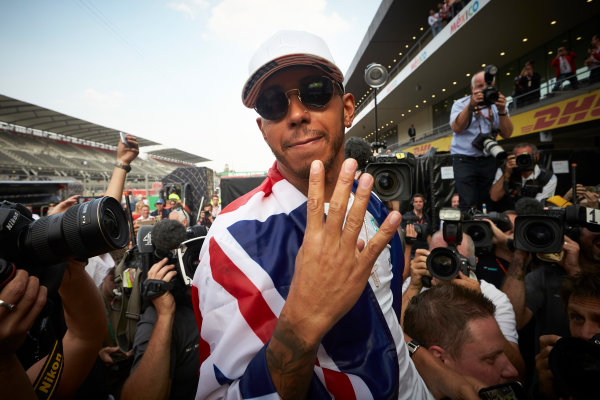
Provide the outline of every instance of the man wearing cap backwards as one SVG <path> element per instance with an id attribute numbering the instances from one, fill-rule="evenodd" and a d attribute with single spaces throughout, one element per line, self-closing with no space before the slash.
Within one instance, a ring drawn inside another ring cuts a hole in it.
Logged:
<path id="1" fill-rule="evenodd" d="M 411 399 L 432 398 L 411 361 L 398 319 L 401 298 L 402 252 L 397 232 L 400 221 L 399 212 L 388 214 L 383 204 L 370 192 L 374 180 L 367 173 L 353 183 L 356 160 L 343 158 L 344 126 L 350 126 L 354 117 L 354 96 L 342 93 L 343 76 L 322 39 L 305 32 L 281 31 L 260 47 L 250 64 L 250 77 L 243 88 L 243 104 L 258 111 L 257 124 L 277 160 L 260 186 L 227 206 L 213 224 L 201 252 L 192 294 L 201 336 L 199 348 L 201 363 L 197 399 L 208 398 L 398 398 Z M 479 398 L 463 378 L 446 370 L 424 349 L 418 348 L 413 359 L 436 396 L 449 395 L 456 398 Z"/>

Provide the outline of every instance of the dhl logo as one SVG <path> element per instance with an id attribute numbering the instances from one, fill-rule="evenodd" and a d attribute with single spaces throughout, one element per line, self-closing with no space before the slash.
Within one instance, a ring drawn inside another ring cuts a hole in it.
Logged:
<path id="1" fill-rule="evenodd" d="M 533 115 L 529 117 L 527 122 L 534 120 L 532 124 L 525 124 L 521 126 L 520 133 L 525 134 L 545 130 L 552 129 L 573 124 L 585 122 L 594 119 L 600 118 L 600 91 L 582 96 L 531 112 Z"/>

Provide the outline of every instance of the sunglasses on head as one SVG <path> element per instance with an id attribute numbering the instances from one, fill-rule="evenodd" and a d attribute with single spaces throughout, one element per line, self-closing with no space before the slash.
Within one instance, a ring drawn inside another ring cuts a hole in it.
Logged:
<path id="1" fill-rule="evenodd" d="M 285 91 L 279 86 L 273 86 L 263 91 L 257 99 L 255 108 L 259 115 L 268 120 L 278 120 L 284 117 L 287 113 L 290 102 L 289 97 L 289 92 L 296 92 L 300 101 L 307 107 L 313 109 L 322 108 L 327 105 L 334 95 L 336 85 L 343 91 L 339 83 L 326 76 L 311 76 L 301 80 L 298 88 Z"/>

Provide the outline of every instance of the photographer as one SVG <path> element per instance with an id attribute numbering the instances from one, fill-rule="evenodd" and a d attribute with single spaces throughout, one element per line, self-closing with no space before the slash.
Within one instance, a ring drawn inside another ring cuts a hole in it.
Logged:
<path id="1" fill-rule="evenodd" d="M 503 169 L 498 168 L 493 185 L 491 187 L 489 192 L 491 200 L 497 203 L 493 205 L 498 211 L 503 211 L 507 209 L 514 209 L 516 201 L 523 197 L 532 197 L 539 201 L 552 197 L 554 195 L 557 183 L 557 177 L 550 171 L 544 168 L 538 166 L 539 154 L 535 145 L 527 143 L 520 143 L 515 146 L 512 154 L 508 156 Z"/>
<path id="2" fill-rule="evenodd" d="M 401 225 L 402 229 L 406 231 L 407 242 L 411 243 L 411 257 L 414 257 L 415 251 L 422 248 L 428 248 L 431 237 L 430 228 L 430 220 L 424 212 L 425 197 L 421 194 L 417 193 L 413 195 L 411 202 L 413 209 L 402 215 L 402 220 Z"/>
<path id="3" fill-rule="evenodd" d="M 0 382 L 4 393 L 10 394 L 10 398 L 15 398 L 20 395 L 24 398 L 35 398 L 33 386 L 46 361 L 47 354 L 38 354 L 39 349 L 34 348 L 36 343 L 43 338 L 27 335 L 28 341 L 22 346 L 27 332 L 32 326 L 45 304 L 50 301 L 46 297 L 46 289 L 40 285 L 37 277 L 29 276 L 23 269 L 18 269 L 14 279 L 8 282 L 0 293 L 2 304 L 0 308 L 0 333 Z M 64 366 L 54 394 L 55 398 L 69 398 L 73 396 L 90 371 L 99 351 L 107 328 L 107 324 L 101 297 L 90 276 L 85 272 L 84 263 L 69 259 L 66 263 L 66 267 L 58 292 L 64 311 L 64 319 L 67 329 L 65 335 L 56 339 L 62 342 L 62 354 L 57 359 L 64 359 Z M 42 384 L 36 390 L 48 394 L 49 388 L 44 386 L 44 381 L 54 385 L 57 372 L 48 366 L 43 376 Z M 30 367 L 18 360 L 15 354 L 17 348 L 22 359 L 34 361 Z M 29 382 L 24 379 L 25 367 Z M 59 312 L 60 308 L 54 307 L 55 314 Z"/>
<path id="4" fill-rule="evenodd" d="M 518 380 L 518 372 L 504 352 L 505 340 L 494 317 L 495 307 L 493 303 L 480 293 L 458 285 L 438 285 L 414 297 L 407 307 L 404 320 L 404 327 L 407 335 L 418 341 L 445 364 L 463 376 L 469 376 L 477 379 L 487 386 L 491 386 Z"/>
<path id="5" fill-rule="evenodd" d="M 561 291 L 561 296 L 568 315 L 570 336 L 589 341 L 596 335 L 600 333 L 600 275 L 597 270 L 580 273 L 566 278 Z M 548 334 L 540 337 L 540 352 L 536 357 L 536 369 L 539 382 L 534 394 L 536 398 L 557 399 L 560 398 L 555 391 L 556 387 L 554 383 L 556 380 L 550 367 L 549 357 L 560 336 Z M 588 382 L 587 387 L 593 390 L 586 393 L 591 398 L 597 396 L 596 383 Z M 575 382 L 568 381 L 567 386 L 575 387 L 585 393 L 587 391 Z M 572 365 L 573 368 L 584 368 L 580 365 Z M 561 393 L 562 397 L 574 393 Z M 565 364 L 566 368 L 572 367 Z"/>
<path id="6" fill-rule="evenodd" d="M 516 107 L 522 107 L 539 101 L 540 97 L 540 93 L 541 77 L 539 73 L 533 71 L 533 66 L 532 61 L 527 61 L 519 76 L 515 78 L 515 85 L 513 97 Z"/>
<path id="7" fill-rule="evenodd" d="M 149 270 L 145 287 L 151 280 L 162 281 L 161 284 L 172 282 L 172 287 L 166 286 L 163 293 L 146 294 L 146 298 L 150 297 L 151 303 L 146 309 L 137 325 L 133 347 L 134 357 L 131 374 L 123 386 L 121 399 L 137 399 L 194 398 L 198 381 L 198 370 L 200 365 L 198 347 L 200 339 L 191 300 L 190 287 L 185 284 L 179 269 L 172 264 L 167 264 L 169 259 L 165 258 L 152 265 Z M 186 231 L 181 223 L 164 219 L 152 229 L 152 241 L 157 250 L 170 242 L 169 247 L 186 240 Z M 173 211 L 170 217 L 178 212 Z"/>
<path id="8" fill-rule="evenodd" d="M 493 156 L 484 154 L 482 150 L 473 145 L 474 140 L 480 135 L 489 135 L 490 138 L 495 139 L 498 133 L 504 138 L 509 138 L 513 131 L 513 125 L 509 117 L 506 107 L 506 98 L 493 87 L 495 67 L 484 70 L 473 75 L 471 83 L 471 95 L 458 100 L 453 105 L 450 118 L 450 124 L 453 131 L 453 136 L 450 151 L 453 156 L 453 164 L 455 187 L 460 197 L 460 207 L 462 211 L 472 207 L 482 209 L 481 205 L 486 202 L 489 196 L 489 189 L 492 183 L 496 166 L 496 162 Z"/>
<path id="9" fill-rule="evenodd" d="M 448 247 L 448 243 L 444 240 L 442 231 L 438 231 L 431 237 L 430 249 L 420 249 L 416 251 L 415 257 L 410 264 L 410 277 L 403 283 L 402 308 L 401 318 L 403 322 L 405 309 L 413 297 L 425 290 L 424 279 L 430 280 L 432 285 L 445 284 L 449 283 L 467 288 L 483 294 L 488 299 L 493 303 L 496 309 L 494 315 L 497 322 L 504 336 L 504 350 L 507 356 L 523 377 L 524 365 L 518 347 L 518 336 L 515 324 L 515 315 L 509 300 L 506 295 L 492 285 L 483 280 L 478 280 L 472 271 L 468 276 L 460 270 L 456 277 L 448 281 L 443 281 L 433 277 L 427 266 L 427 258 L 434 249 Z M 472 269 L 476 263 L 475 248 L 472 240 L 468 235 L 463 234 L 462 242 L 456 248 L 460 255 L 473 262 Z"/>

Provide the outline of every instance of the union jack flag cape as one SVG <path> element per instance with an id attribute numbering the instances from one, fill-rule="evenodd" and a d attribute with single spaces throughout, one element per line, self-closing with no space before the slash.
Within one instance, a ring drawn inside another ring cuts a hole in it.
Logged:
<path id="1" fill-rule="evenodd" d="M 266 364 L 265 352 L 288 293 L 293 275 L 296 255 L 302 243 L 306 224 L 306 197 L 282 177 L 275 162 L 264 182 L 256 189 L 233 202 L 220 213 L 210 230 L 200 254 L 200 262 L 194 277 L 192 294 L 200 335 L 200 375 L 196 399 L 214 398 L 241 399 L 279 399 Z M 355 305 L 324 337 L 318 351 L 309 393 L 310 399 L 432 398 L 409 358 L 399 323 L 403 261 L 400 239 L 396 233 L 387 257 L 389 279 L 381 286 L 388 295 L 380 295 L 371 280 Z M 367 211 L 380 225 L 388 214 L 380 201 L 372 194 Z"/>

